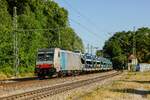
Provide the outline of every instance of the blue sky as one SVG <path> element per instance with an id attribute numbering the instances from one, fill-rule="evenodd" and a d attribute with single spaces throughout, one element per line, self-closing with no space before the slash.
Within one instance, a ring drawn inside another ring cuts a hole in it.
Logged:
<path id="1" fill-rule="evenodd" d="M 60 6 L 65 8 L 68 10 L 69 14 L 69 18 L 71 27 L 74 29 L 77 34 L 81 37 L 86 47 L 89 42 L 89 44 L 100 48 L 101 50 L 105 42 L 111 35 L 107 33 L 109 33 L 113 34 L 116 32 L 126 30 L 124 31 L 133 30 L 134 25 L 136 28 L 136 29 L 140 27 L 150 27 L 150 0 L 55 0 Z"/>

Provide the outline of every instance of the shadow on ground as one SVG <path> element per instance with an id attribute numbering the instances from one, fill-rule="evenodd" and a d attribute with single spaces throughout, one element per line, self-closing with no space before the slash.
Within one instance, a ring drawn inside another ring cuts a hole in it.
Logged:
<path id="1" fill-rule="evenodd" d="M 136 80 L 130 81 L 124 80 L 120 80 L 118 81 L 127 82 L 132 82 L 144 84 L 150 84 L 150 81 L 134 81 Z"/>
<path id="2" fill-rule="evenodd" d="M 150 94 L 150 90 L 146 90 L 138 89 L 133 89 L 128 88 L 124 89 L 112 89 L 111 91 L 115 92 L 128 93 L 140 95 L 143 97 L 147 97 L 148 94 Z"/>

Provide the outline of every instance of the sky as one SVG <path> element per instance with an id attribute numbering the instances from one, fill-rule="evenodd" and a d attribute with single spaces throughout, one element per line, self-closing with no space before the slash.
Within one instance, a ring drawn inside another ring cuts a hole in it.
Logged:
<path id="1" fill-rule="evenodd" d="M 97 47 L 100 49 L 102 49 L 106 40 L 108 40 L 115 32 L 122 31 L 126 31 L 133 30 L 133 26 L 134 27 L 137 29 L 141 27 L 150 27 L 150 0 L 54 0 L 62 7 L 63 7 L 68 10 L 69 14 L 69 21 L 71 26 L 75 31 L 81 38 L 82 39 L 85 46 L 86 48 L 88 44 L 94 46 L 92 47 Z"/>

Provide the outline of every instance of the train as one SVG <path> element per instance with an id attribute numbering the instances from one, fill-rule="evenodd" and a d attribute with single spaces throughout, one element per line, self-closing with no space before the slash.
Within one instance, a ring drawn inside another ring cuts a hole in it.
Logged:
<path id="1" fill-rule="evenodd" d="M 59 77 L 59 76 L 74 75 L 78 75 L 82 73 L 92 72 L 106 70 L 111 70 L 113 69 L 112 64 L 112 62 L 108 59 L 101 57 L 97 57 L 87 53 L 83 54 L 79 52 L 74 52 L 66 50 L 65 50 L 58 48 L 48 48 L 46 49 L 39 49 L 37 55 L 36 59 L 35 74 L 40 78 L 51 77 L 55 75 Z"/>

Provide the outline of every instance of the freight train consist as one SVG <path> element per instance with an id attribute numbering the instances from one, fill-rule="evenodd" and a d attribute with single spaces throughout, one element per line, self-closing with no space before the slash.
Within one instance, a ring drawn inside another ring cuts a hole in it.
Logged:
<path id="1" fill-rule="evenodd" d="M 36 62 L 35 73 L 38 77 L 43 78 L 46 76 L 50 77 L 54 75 L 60 76 L 71 75 L 76 75 L 82 73 L 88 72 L 92 72 L 104 70 L 111 70 L 112 68 L 112 62 L 106 58 L 93 56 L 89 54 L 83 54 L 75 52 L 68 51 L 66 50 L 62 50 L 58 48 L 52 48 L 48 49 L 39 49 L 38 51 L 37 58 Z"/>

